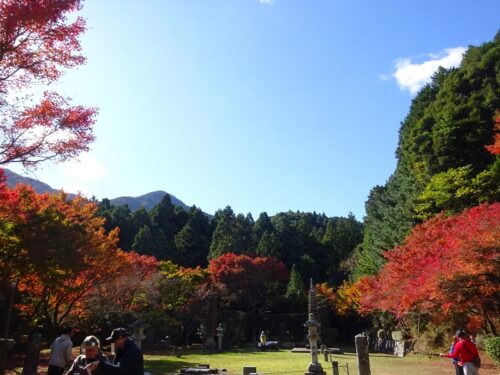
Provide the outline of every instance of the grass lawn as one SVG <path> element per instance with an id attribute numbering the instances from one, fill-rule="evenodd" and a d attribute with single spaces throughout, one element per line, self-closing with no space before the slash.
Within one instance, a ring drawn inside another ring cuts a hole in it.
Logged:
<path id="1" fill-rule="evenodd" d="M 270 375 L 275 374 L 303 374 L 309 363 L 310 355 L 302 353 L 292 353 L 288 350 L 265 352 L 246 350 L 240 350 L 214 354 L 194 351 L 183 355 L 179 358 L 165 355 L 161 352 L 151 352 L 145 351 L 145 370 L 156 375 L 162 375 L 175 373 L 184 367 L 195 366 L 199 364 L 209 364 L 211 368 L 228 369 L 228 375 L 241 375 L 243 366 L 255 366 L 260 374 Z M 451 375 L 455 372 L 450 361 L 446 359 L 421 355 L 409 355 L 404 358 L 400 358 L 388 355 L 374 353 L 370 355 L 371 374 L 376 375 L 420 375 L 424 374 L 435 375 Z M 345 350 L 345 354 L 334 356 L 334 360 L 340 363 L 339 374 L 343 375 L 347 374 L 345 364 L 349 364 L 349 375 L 357 375 L 356 356 L 351 350 Z M 480 371 L 480 375 L 500 375 L 500 368 L 494 365 L 485 353 L 481 353 L 483 365 Z M 11 364 L 11 370 L 6 371 L 6 375 L 20 375 L 22 371 L 23 353 L 18 353 L 11 359 L 15 362 Z M 41 353 L 40 364 L 37 375 L 47 375 L 48 349 Z M 320 362 L 328 375 L 332 374 L 331 363 L 325 363 L 320 354 Z M 74 348 L 74 356 L 78 355 L 78 349 Z"/>
<path id="2" fill-rule="evenodd" d="M 199 364 L 209 364 L 210 368 L 227 369 L 228 373 L 241 375 L 243 366 L 255 366 L 259 374 L 303 374 L 309 363 L 310 355 L 302 353 L 293 353 L 283 350 L 276 352 L 261 352 L 243 350 L 222 353 L 218 354 L 194 353 L 184 355 L 180 358 L 158 354 L 145 354 L 145 370 L 157 375 L 174 373 L 184 367 L 195 366 Z M 402 358 L 381 354 L 370 354 L 371 371 L 373 375 L 417 375 L 428 374 L 437 375 L 454 374 L 453 366 L 449 360 L 442 358 L 419 355 L 410 355 Z M 344 366 L 348 364 L 350 375 L 357 375 L 356 358 L 355 353 L 347 352 L 345 354 L 333 356 L 335 361 L 339 362 L 339 366 Z M 482 356 L 484 364 L 480 371 L 480 375 L 500 375 L 499 368 L 494 366 L 484 353 Z M 327 374 L 333 374 L 331 363 L 323 362 L 323 356 L 320 356 L 320 361 Z M 340 375 L 347 374 L 346 367 L 341 367 L 339 371 Z"/>

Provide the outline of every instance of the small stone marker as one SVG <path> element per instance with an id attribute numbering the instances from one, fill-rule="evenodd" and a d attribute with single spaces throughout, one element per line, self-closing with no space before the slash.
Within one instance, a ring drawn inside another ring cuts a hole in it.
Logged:
<path id="1" fill-rule="evenodd" d="M 185 368 L 181 369 L 180 374 L 185 375 L 208 374 L 218 374 L 220 373 L 218 369 L 211 369 L 210 370 L 209 365 L 198 365 L 197 367 Z"/>
<path id="2" fill-rule="evenodd" d="M 243 367 L 243 375 L 249 375 L 253 373 L 256 373 L 256 367 L 246 366 L 247 367 Z"/>

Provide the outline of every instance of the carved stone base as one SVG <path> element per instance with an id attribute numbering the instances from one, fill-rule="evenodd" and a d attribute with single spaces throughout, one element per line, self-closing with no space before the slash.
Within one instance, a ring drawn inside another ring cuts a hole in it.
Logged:
<path id="1" fill-rule="evenodd" d="M 326 375 L 326 373 L 323 369 L 321 365 L 321 364 L 310 363 L 308 368 L 304 374 L 305 375 Z"/>

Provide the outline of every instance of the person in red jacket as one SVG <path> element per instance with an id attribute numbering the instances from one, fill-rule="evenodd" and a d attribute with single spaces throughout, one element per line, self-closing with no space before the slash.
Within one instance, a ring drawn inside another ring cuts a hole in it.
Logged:
<path id="1" fill-rule="evenodd" d="M 455 335 L 460 339 L 454 346 L 452 353 L 441 353 L 440 356 L 449 358 L 453 358 L 461 363 L 464 371 L 464 375 L 478 375 L 478 369 L 474 366 L 473 359 L 478 356 L 478 352 L 476 346 L 466 337 L 466 333 L 462 330 L 458 330 Z"/>

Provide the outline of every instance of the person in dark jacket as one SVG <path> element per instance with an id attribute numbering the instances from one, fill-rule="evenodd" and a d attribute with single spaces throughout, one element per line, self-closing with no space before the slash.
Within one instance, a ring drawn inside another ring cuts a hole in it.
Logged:
<path id="1" fill-rule="evenodd" d="M 111 336 L 106 339 L 106 341 L 114 343 L 117 353 L 113 364 L 105 362 L 104 360 L 97 361 L 90 364 L 86 367 L 92 371 L 97 369 L 100 373 L 110 375 L 144 375 L 143 361 L 143 357 L 142 353 L 130 338 L 127 332 L 124 328 L 117 328 L 112 331 Z"/>
<path id="2" fill-rule="evenodd" d="M 105 362 L 109 362 L 106 356 L 101 352 L 100 347 L 100 342 L 97 337 L 93 336 L 87 336 L 83 341 L 81 347 L 83 353 L 76 357 L 72 365 L 67 374 L 68 375 L 74 375 L 85 374 L 85 368 L 89 363 L 101 360 L 102 358 Z M 96 375 L 103 375 L 97 370 L 93 372 Z"/>

